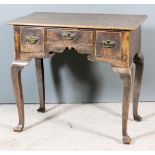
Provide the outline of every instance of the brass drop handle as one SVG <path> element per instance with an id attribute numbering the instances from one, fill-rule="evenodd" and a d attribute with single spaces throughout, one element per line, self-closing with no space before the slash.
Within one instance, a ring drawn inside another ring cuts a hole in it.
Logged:
<path id="1" fill-rule="evenodd" d="M 101 42 L 101 43 L 104 48 L 112 48 L 118 44 L 116 42 L 109 39 L 107 40 Z"/>
<path id="2" fill-rule="evenodd" d="M 76 39 L 76 33 L 72 32 L 63 32 L 62 35 L 65 39 L 69 40 L 73 40 Z"/>
<path id="3" fill-rule="evenodd" d="M 26 41 L 30 44 L 36 44 L 38 40 L 38 37 L 31 35 L 27 35 L 26 37 Z"/>

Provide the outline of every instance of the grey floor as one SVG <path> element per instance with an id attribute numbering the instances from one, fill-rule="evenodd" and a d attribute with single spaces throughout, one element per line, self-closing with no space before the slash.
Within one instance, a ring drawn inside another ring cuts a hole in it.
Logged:
<path id="1" fill-rule="evenodd" d="M 155 150 L 155 102 L 148 102 L 144 103 L 140 103 L 139 110 L 143 118 L 143 122 L 137 122 L 133 121 L 131 110 L 132 106 L 131 105 L 130 111 L 129 122 L 128 127 L 130 136 L 133 137 L 133 141 L 131 145 L 123 145 L 121 142 L 121 103 L 108 103 L 86 104 L 47 104 L 47 112 L 43 114 L 36 112 L 38 105 L 36 104 L 26 104 L 25 107 L 26 122 L 25 129 L 22 133 L 16 133 L 12 131 L 12 127 L 16 125 L 18 120 L 16 106 L 13 104 L 4 104 L 0 105 L 0 150 Z"/>

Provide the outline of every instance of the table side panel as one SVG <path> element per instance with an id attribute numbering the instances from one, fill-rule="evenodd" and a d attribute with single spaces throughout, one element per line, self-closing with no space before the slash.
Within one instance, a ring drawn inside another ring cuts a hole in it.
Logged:
<path id="1" fill-rule="evenodd" d="M 14 33 L 14 54 L 15 60 L 21 59 L 20 58 L 21 49 L 20 40 L 20 27 L 19 26 L 15 26 L 13 27 Z"/>
<path id="2" fill-rule="evenodd" d="M 136 54 L 141 52 L 141 26 L 137 28 L 137 29 L 130 32 L 130 65 L 131 63 L 132 65 L 133 59 Z"/>

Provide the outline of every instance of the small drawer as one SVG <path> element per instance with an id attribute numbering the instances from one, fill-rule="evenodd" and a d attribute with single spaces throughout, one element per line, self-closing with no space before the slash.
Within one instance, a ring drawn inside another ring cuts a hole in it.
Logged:
<path id="1" fill-rule="evenodd" d="M 115 31 L 117 32 L 113 31 L 115 32 L 107 31 L 96 31 L 96 52 L 95 56 L 97 57 L 108 56 L 117 57 L 121 57 L 121 32 Z"/>
<path id="2" fill-rule="evenodd" d="M 43 37 L 44 33 L 44 29 L 43 28 L 35 27 L 36 28 L 32 27 L 22 27 L 20 31 L 21 33 L 20 32 L 21 48 L 21 52 L 44 52 L 44 45 L 43 47 L 44 41 Z"/>
<path id="3" fill-rule="evenodd" d="M 65 44 L 66 44 L 66 45 L 71 43 L 74 44 L 80 43 L 85 44 L 93 44 L 93 31 L 87 30 L 81 30 L 67 29 L 63 29 L 57 28 L 59 29 L 47 29 L 47 42 L 60 42 L 60 41 Z"/>
<path id="4" fill-rule="evenodd" d="M 94 38 L 94 32 L 90 30 L 77 29 L 61 28 L 55 28 L 51 29 L 47 29 L 46 31 L 46 35 L 45 48 L 45 52 L 51 52 L 51 51 L 55 52 L 60 53 L 64 51 L 64 49 L 68 47 L 69 49 L 73 48 L 79 52 L 85 54 L 92 54 L 94 51 L 94 43 L 95 45 Z"/>

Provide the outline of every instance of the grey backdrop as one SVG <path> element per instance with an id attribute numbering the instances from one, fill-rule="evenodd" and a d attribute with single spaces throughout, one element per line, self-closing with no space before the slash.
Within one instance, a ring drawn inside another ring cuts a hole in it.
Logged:
<path id="1" fill-rule="evenodd" d="M 141 101 L 155 101 L 155 68 L 154 70 L 155 62 L 155 5 L 0 5 L 0 54 L 0 103 L 14 103 L 15 101 L 13 92 L 12 87 L 10 75 L 10 65 L 13 60 L 13 35 L 12 26 L 6 25 L 10 20 L 29 14 L 36 11 L 51 12 L 73 12 L 110 13 L 133 14 L 145 14 L 149 16 L 149 17 L 145 22 L 142 27 L 142 51 L 144 55 L 145 59 L 145 66 L 144 75 L 141 93 L 140 98 Z M 65 102 L 66 103 L 89 102 L 114 102 L 114 101 L 118 102 L 122 100 L 122 82 L 116 74 L 112 72 L 110 65 L 103 63 L 93 63 L 86 60 L 84 55 L 77 54 L 67 50 L 64 54 L 59 55 L 52 59 L 44 59 L 45 72 L 46 94 L 46 102 L 51 103 Z M 22 77 L 25 102 L 28 103 L 38 103 L 38 96 L 36 78 L 34 64 L 34 60 L 22 71 Z"/>

